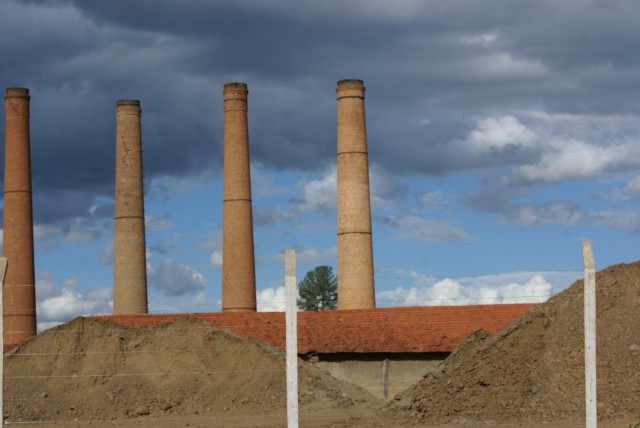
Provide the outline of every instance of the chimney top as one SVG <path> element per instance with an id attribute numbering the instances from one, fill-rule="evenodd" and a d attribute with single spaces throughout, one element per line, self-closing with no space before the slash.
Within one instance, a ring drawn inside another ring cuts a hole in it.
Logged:
<path id="1" fill-rule="evenodd" d="M 339 80 L 337 84 L 338 86 L 347 85 L 352 85 L 363 86 L 363 80 L 357 79 L 342 79 L 344 80 Z"/>
<path id="2" fill-rule="evenodd" d="M 131 99 L 121 99 L 119 100 L 118 100 L 116 105 L 119 106 L 129 105 L 140 106 L 140 102 L 139 100 Z"/>
<path id="3" fill-rule="evenodd" d="M 225 83 L 224 86 L 225 89 L 235 89 L 233 88 L 242 89 L 247 89 L 247 85 L 246 83 L 238 82 L 228 82 L 230 83 Z"/>
<path id="4" fill-rule="evenodd" d="M 5 94 L 5 98 L 29 98 L 29 89 L 20 87 L 9 87 L 11 88 L 7 88 Z"/>

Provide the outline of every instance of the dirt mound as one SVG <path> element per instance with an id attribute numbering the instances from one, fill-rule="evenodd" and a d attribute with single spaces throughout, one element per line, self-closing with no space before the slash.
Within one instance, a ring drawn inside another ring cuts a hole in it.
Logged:
<path id="1" fill-rule="evenodd" d="M 130 329 L 88 318 L 81 318 L 42 333 L 5 356 L 5 417 L 8 422 L 39 421 L 41 427 L 53 426 L 44 422 L 70 422 L 75 426 L 179 427 L 286 426 L 286 394 L 285 361 L 283 353 L 254 340 L 240 338 L 197 319 L 181 319 L 154 329 Z M 538 425 L 545 421 L 568 421 L 561 426 L 573 426 L 584 417 L 583 297 L 581 281 L 516 320 L 496 336 L 479 329 L 466 338 L 437 371 L 397 397 L 389 407 L 360 388 L 338 380 L 300 360 L 299 365 L 299 387 L 301 426 L 316 427 L 380 427 L 451 423 L 473 426 L 501 423 Z M 598 394 L 599 417 L 610 423 L 640 418 L 640 261 L 632 264 L 612 266 L 597 274 Z"/>
<path id="2" fill-rule="evenodd" d="M 578 280 L 571 287 L 528 312 L 495 336 L 483 331 L 475 331 L 444 361 L 438 371 L 428 375 L 420 382 L 398 396 L 392 408 L 418 412 L 423 420 L 440 422 L 477 423 L 517 421 L 538 421 L 579 420 L 584 418 L 583 282 Z M 599 418 L 608 420 L 640 417 L 640 262 L 612 266 L 596 274 L 597 300 L 597 367 L 598 409 Z"/>
<path id="3" fill-rule="evenodd" d="M 5 415 L 9 421 L 95 421 L 118 420 L 128 427 L 133 419 L 179 420 L 181 416 L 202 417 L 202 423 L 189 426 L 280 426 L 286 419 L 286 383 L 284 354 L 257 341 L 244 339 L 214 328 L 201 320 L 181 319 L 155 329 L 130 329 L 87 318 L 78 318 L 69 323 L 47 331 L 29 341 L 5 357 Z M 311 415 L 310 426 L 319 426 L 312 421 L 348 411 L 349 417 L 361 414 L 372 416 L 382 407 L 380 402 L 364 390 L 336 379 L 300 361 L 299 383 L 301 414 Z"/>

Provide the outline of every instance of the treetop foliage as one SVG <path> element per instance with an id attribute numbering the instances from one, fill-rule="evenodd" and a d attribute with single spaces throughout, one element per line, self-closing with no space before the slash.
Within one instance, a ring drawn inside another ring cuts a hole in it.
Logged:
<path id="1" fill-rule="evenodd" d="M 315 311 L 333 309 L 337 309 L 337 279 L 334 274 L 331 266 L 322 265 L 317 267 L 306 274 L 304 278 L 298 285 L 299 298 L 297 300 L 297 305 L 300 310 L 311 311 Z"/>

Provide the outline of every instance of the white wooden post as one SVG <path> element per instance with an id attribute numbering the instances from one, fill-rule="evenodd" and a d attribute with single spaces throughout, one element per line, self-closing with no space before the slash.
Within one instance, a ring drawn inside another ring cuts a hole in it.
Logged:
<path id="1" fill-rule="evenodd" d="M 297 308 L 296 275 L 296 267 L 295 250 L 286 250 L 285 255 L 285 307 L 286 329 L 286 373 L 287 395 L 287 418 L 288 428 L 298 428 L 298 385 L 297 342 Z"/>
<path id="2" fill-rule="evenodd" d="M 596 376 L 596 319 L 595 268 L 592 250 L 591 243 L 587 241 L 583 241 L 582 246 L 582 250 L 584 270 L 584 331 L 585 341 L 584 345 L 585 359 L 585 394 L 586 416 L 586 428 L 597 428 L 597 399 Z"/>
<path id="3" fill-rule="evenodd" d="M 3 290 L 7 267 L 7 258 L 4 257 L 0 257 L 0 425 L 4 425 L 3 389 L 4 387 L 4 341 L 3 318 Z"/>

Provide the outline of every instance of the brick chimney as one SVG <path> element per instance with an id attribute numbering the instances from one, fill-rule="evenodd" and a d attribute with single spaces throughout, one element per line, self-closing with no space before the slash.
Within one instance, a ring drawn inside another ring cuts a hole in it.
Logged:
<path id="1" fill-rule="evenodd" d="M 337 95 L 337 205 L 338 309 L 366 309 L 375 308 L 375 298 L 371 222 L 369 175 L 364 100 L 365 89 L 362 80 L 339 80 L 336 91 Z"/>
<path id="2" fill-rule="evenodd" d="M 223 208 L 223 251 L 222 274 L 222 310 L 228 312 L 256 312 L 256 293 L 251 191 L 250 168 L 247 118 L 247 103 L 248 89 L 246 83 L 226 83 L 223 90 L 224 108 L 224 185 Z"/>
<path id="3" fill-rule="evenodd" d="M 30 153 L 29 109 L 30 103 L 29 90 L 24 88 L 7 88 L 5 94 L 5 167 L 3 223 L 3 241 L 2 254 L 9 260 L 4 287 L 3 321 L 4 325 L 4 350 L 13 348 L 36 334 L 36 312 L 32 200 Z"/>
<path id="4" fill-rule="evenodd" d="M 141 109 L 139 100 L 117 100 L 116 109 L 116 169 L 114 239 L 114 314 L 144 314 L 148 313 L 147 298 L 147 290 L 143 185 L 141 138 Z"/>

